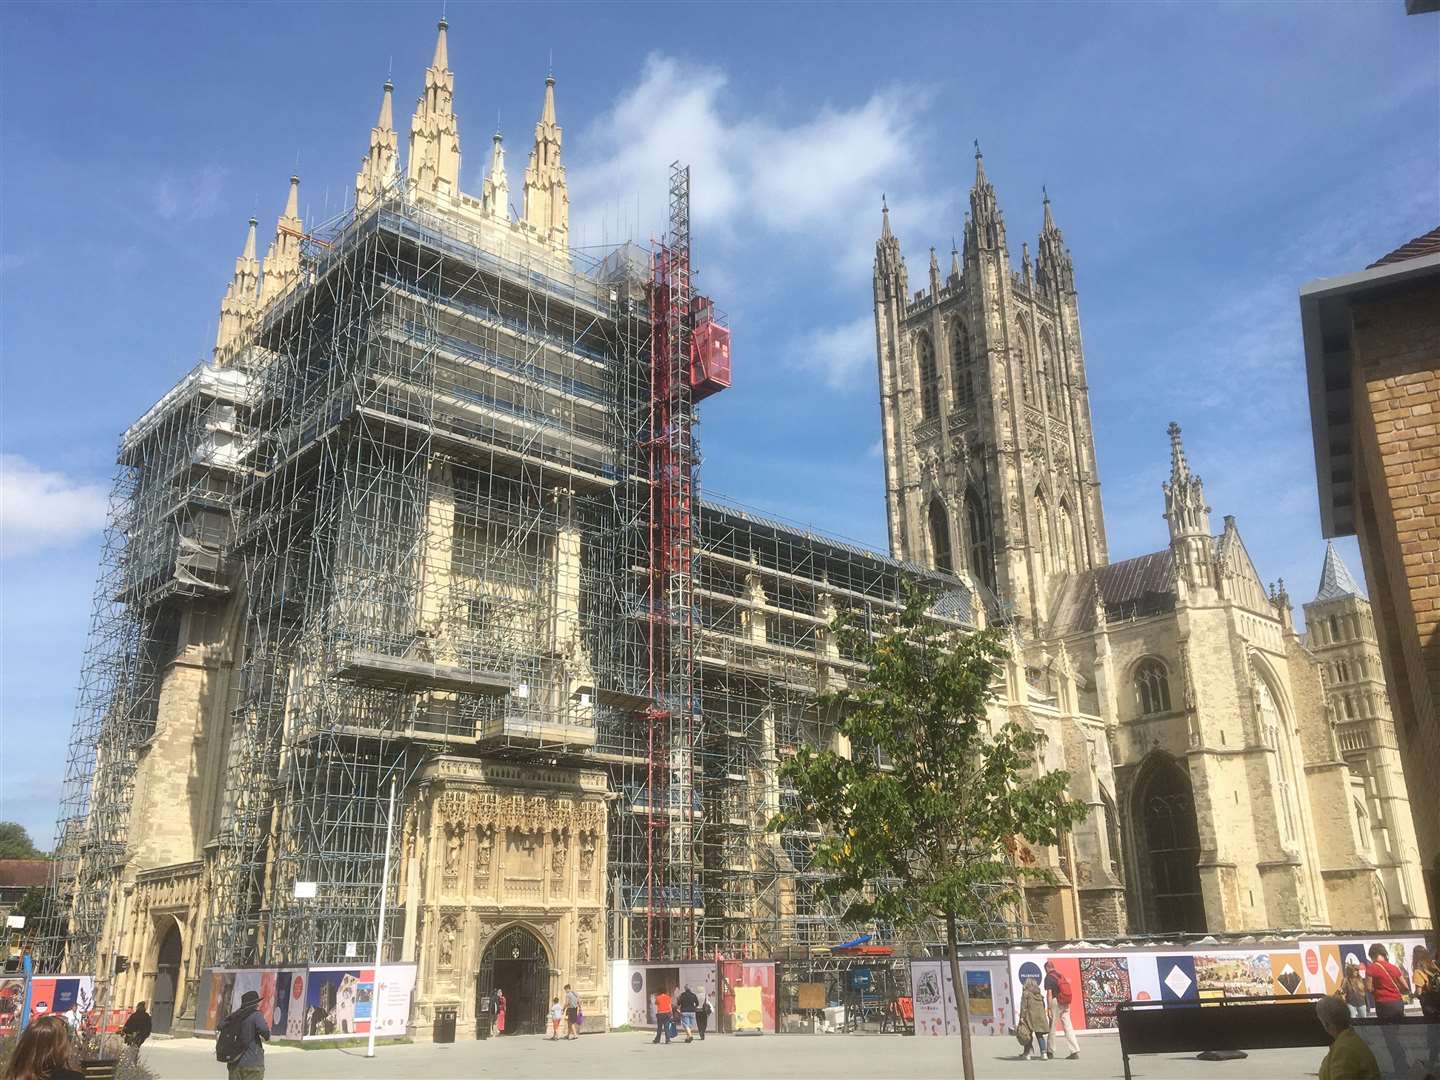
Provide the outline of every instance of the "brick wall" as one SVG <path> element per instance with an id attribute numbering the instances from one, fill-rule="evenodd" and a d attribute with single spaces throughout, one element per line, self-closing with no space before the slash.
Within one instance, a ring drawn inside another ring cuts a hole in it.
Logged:
<path id="1" fill-rule="evenodd" d="M 1440 891 L 1440 750 L 1440 286 L 1425 282 L 1352 307 L 1352 335 L 1358 532 L 1381 645 L 1420 848 L 1434 911 Z"/>

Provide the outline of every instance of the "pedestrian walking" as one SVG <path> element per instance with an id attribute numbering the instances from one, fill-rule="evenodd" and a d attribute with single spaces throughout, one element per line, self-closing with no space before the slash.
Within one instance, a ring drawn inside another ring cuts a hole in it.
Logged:
<path id="1" fill-rule="evenodd" d="M 700 1040 L 704 1042 L 712 1011 L 712 1007 L 707 991 L 702 989 L 700 1004 L 696 1014 Z"/>
<path id="2" fill-rule="evenodd" d="M 494 992 L 493 1001 L 494 1011 L 496 1018 L 495 1025 L 497 1034 L 504 1034 L 506 1023 L 506 1013 L 507 1001 L 502 989 L 497 987 Z"/>
<path id="3" fill-rule="evenodd" d="M 1382 944 L 1375 943 L 1367 950 L 1371 961 L 1367 966 L 1367 983 L 1374 1002 L 1375 1018 L 1380 1021 L 1382 1034 L 1392 1059 L 1392 1072 L 1400 1076 L 1409 1075 L 1408 1057 L 1396 1026 L 1404 1017 L 1405 999 L 1410 993 L 1409 982 L 1402 970 L 1389 961 L 1388 952 Z"/>
<path id="4" fill-rule="evenodd" d="M 1346 961 L 1344 977 L 1340 989 L 1340 995 L 1344 1001 L 1352 1018 L 1365 1018 L 1368 1014 L 1368 993 L 1365 977 L 1358 963 L 1354 961 Z"/>
<path id="5" fill-rule="evenodd" d="M 62 1016 L 43 1016 L 33 1020 L 22 1033 L 15 1046 L 5 1073 L 6 1080 L 83 1080 L 83 1074 L 76 1069 L 78 1055 L 70 1026 Z"/>
<path id="6" fill-rule="evenodd" d="M 694 1041 L 694 1036 L 697 1024 L 696 1014 L 699 1007 L 699 1000 L 688 984 L 679 996 L 677 1004 L 681 1019 L 681 1026 L 685 1033 L 685 1042 L 690 1043 Z"/>
<path id="7" fill-rule="evenodd" d="M 216 1059 L 227 1063 L 229 1080 L 264 1080 L 264 1043 L 270 1039 L 271 1032 L 259 1009 L 260 997 L 256 991 L 247 991 L 242 995 L 240 1008 L 228 1015 L 222 1023 L 216 1039 Z"/>
<path id="8" fill-rule="evenodd" d="M 138 1062 L 140 1049 L 152 1033 L 152 1019 L 146 1008 L 146 1003 L 142 1001 L 137 1003 L 121 1030 L 122 1038 L 127 1059 L 133 1064 Z"/>
<path id="9" fill-rule="evenodd" d="M 566 1040 L 579 1037 L 579 1026 L 580 1004 L 578 996 L 569 983 L 564 986 L 564 1014 L 566 1022 Z"/>
<path id="10" fill-rule="evenodd" d="M 558 1041 L 561 1024 L 565 1016 L 565 1009 L 559 997 L 554 997 L 552 1001 L 549 1014 L 552 1033 L 549 1041 Z"/>
<path id="11" fill-rule="evenodd" d="M 1337 997 L 1332 996 L 1321 999 L 1316 1006 L 1317 1016 L 1333 1042 L 1319 1068 L 1318 1080 L 1382 1080 L 1375 1056 L 1366 1043 L 1351 1029 L 1351 1014 L 1348 1007 Z"/>
<path id="12" fill-rule="evenodd" d="M 670 994 L 662 988 L 655 996 L 656 1035 L 652 1043 L 659 1044 L 663 1036 L 664 1041 L 667 1045 L 671 1042 L 672 1003 Z"/>
<path id="13" fill-rule="evenodd" d="M 1053 1032 L 1049 1055 L 1052 1058 L 1057 1035 L 1063 1032 L 1069 1051 L 1067 1060 L 1079 1059 L 1079 1051 L 1069 1011 L 1073 996 L 1073 990 L 1066 976 L 1059 971 L 1053 961 L 1046 961 L 1044 987 L 1049 1005 L 1051 1020 L 1048 1030 Z"/>
<path id="14" fill-rule="evenodd" d="M 1050 1015 L 1036 978 L 1031 977 L 1024 980 L 1016 1027 L 1016 1036 L 1022 1045 L 1021 1060 L 1031 1059 L 1032 1048 L 1036 1048 L 1035 1059 L 1044 1059 L 1052 1056 L 1049 1046 L 1051 1026 Z"/>

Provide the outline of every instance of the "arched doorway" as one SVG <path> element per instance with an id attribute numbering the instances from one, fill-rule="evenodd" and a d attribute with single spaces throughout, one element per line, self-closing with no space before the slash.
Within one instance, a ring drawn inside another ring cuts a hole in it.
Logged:
<path id="1" fill-rule="evenodd" d="M 480 1003 L 490 997 L 496 988 L 502 990 L 506 998 L 506 1034 L 544 1033 L 550 993 L 550 968 L 548 956 L 539 938 L 524 926 L 514 925 L 499 933 L 484 950 L 477 980 L 476 1014 L 481 1015 Z"/>
<path id="2" fill-rule="evenodd" d="M 1204 931 L 1207 927 L 1198 865 L 1200 849 L 1191 782 L 1185 769 L 1171 756 L 1156 753 L 1142 768 L 1132 799 L 1139 857 L 1147 931 Z"/>
<path id="3" fill-rule="evenodd" d="M 152 1016 L 152 1030 L 159 1034 L 168 1034 L 172 1027 L 181 960 L 182 942 L 179 927 L 172 922 L 161 941 L 157 956 L 157 968 L 149 1010 Z"/>

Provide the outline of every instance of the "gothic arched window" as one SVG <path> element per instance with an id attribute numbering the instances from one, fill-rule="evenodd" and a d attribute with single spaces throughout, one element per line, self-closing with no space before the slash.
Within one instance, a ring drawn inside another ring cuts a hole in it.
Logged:
<path id="1" fill-rule="evenodd" d="M 1298 833 L 1294 801 L 1298 792 L 1298 784 L 1290 728 L 1283 720 L 1268 680 L 1257 671 L 1253 682 L 1261 731 L 1266 741 L 1277 753 L 1279 768 L 1279 801 L 1281 805 L 1280 819 L 1282 826 L 1282 839 L 1288 844 L 1295 844 Z M 1347 710 L 1353 708 L 1347 695 L 1346 702 Z"/>
<path id="2" fill-rule="evenodd" d="M 1167 671 L 1163 664 L 1153 659 L 1146 659 L 1136 667 L 1134 675 L 1134 684 L 1141 716 L 1146 716 L 1169 712 L 1172 706 Z"/>
<path id="3" fill-rule="evenodd" d="M 922 412 L 922 418 L 927 421 L 939 416 L 939 378 L 937 362 L 933 345 L 928 335 L 921 334 L 917 343 Z"/>
<path id="4" fill-rule="evenodd" d="M 976 377 L 974 359 L 969 331 L 963 322 L 956 320 L 951 342 L 952 352 L 952 367 L 954 400 L 957 407 L 968 407 L 975 401 Z"/>
<path id="5" fill-rule="evenodd" d="M 930 501 L 929 514 L 929 522 L 932 550 L 936 569 L 947 572 L 953 572 L 953 564 L 948 515 L 941 499 L 937 495 Z"/>
<path id="6" fill-rule="evenodd" d="M 1048 571 L 1054 568 L 1055 547 L 1053 537 L 1049 503 L 1043 488 L 1037 486 L 1034 493 L 1035 510 L 1038 524 L 1037 539 L 1039 549 L 1038 554 L 1041 567 Z"/>
<path id="7" fill-rule="evenodd" d="M 1015 331 L 1015 339 L 1014 350 L 1017 366 L 1021 375 L 1023 396 L 1025 403 L 1034 403 L 1035 399 L 1034 381 L 1024 337 L 1025 332 L 1024 325 L 1020 324 Z"/>
<path id="8" fill-rule="evenodd" d="M 1073 573 L 1078 569 L 1077 554 L 1080 548 L 1072 514 L 1067 500 L 1062 497 L 1058 509 L 1058 519 L 1060 567 L 1064 572 Z"/>
<path id="9" fill-rule="evenodd" d="M 1043 373 L 1049 410 L 1052 415 L 1059 415 L 1063 398 L 1063 383 L 1051 336 L 1048 330 L 1042 330 L 1040 341 L 1041 365 Z"/>
<path id="10" fill-rule="evenodd" d="M 966 492 L 965 505 L 969 543 L 969 568 L 972 574 L 990 588 L 992 592 L 996 589 L 989 513 L 980 494 L 972 487 Z"/>

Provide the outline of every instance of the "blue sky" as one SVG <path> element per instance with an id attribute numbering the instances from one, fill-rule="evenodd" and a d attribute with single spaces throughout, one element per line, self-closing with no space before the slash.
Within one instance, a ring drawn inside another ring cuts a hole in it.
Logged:
<path id="1" fill-rule="evenodd" d="M 552 57 L 572 195 L 572 241 L 594 247 L 656 228 L 670 160 L 693 164 L 697 264 L 732 322 L 737 386 L 705 405 L 702 438 L 706 489 L 882 548 L 885 540 L 869 274 L 883 191 L 915 280 L 959 232 L 979 138 L 1015 250 L 1039 229 L 1043 183 L 1074 256 L 1112 558 L 1156 550 L 1165 540 L 1159 485 L 1167 469 L 1166 423 L 1177 419 L 1218 518 L 1233 512 L 1264 578 L 1285 577 L 1298 601 L 1313 595 L 1322 555 L 1295 293 L 1306 279 L 1354 270 L 1440 221 L 1440 16 L 1404 17 L 1402 3 L 888 5 L 448 4 L 466 190 L 477 192 L 498 115 L 516 193 Z M 432 49 L 439 4 L 133 4 L 0 7 L 0 313 L 3 317 L 3 577 L 0 811 L 49 844 L 117 435 L 213 345 L 217 308 L 252 210 L 261 219 L 262 251 L 298 160 L 305 218 L 315 222 L 345 203 L 392 63 L 401 140 Z"/>

